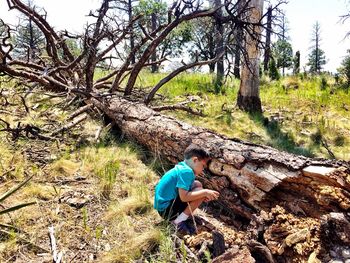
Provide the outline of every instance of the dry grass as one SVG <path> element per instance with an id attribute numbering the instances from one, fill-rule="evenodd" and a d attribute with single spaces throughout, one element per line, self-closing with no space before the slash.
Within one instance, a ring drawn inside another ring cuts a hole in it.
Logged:
<path id="1" fill-rule="evenodd" d="M 76 127 L 83 139 L 65 138 L 59 145 L 54 142 L 43 143 L 39 141 L 20 139 L 15 142 L 5 139 L 5 134 L 0 132 L 0 137 L 3 142 L 0 146 L 0 174 L 4 174 L 0 187 L 0 193 L 5 191 L 27 176 L 23 173 L 35 176 L 28 185 L 6 201 L 4 205 L 8 207 L 19 202 L 36 200 L 37 204 L 1 217 L 1 222 L 13 224 L 22 231 L 9 236 L 4 236 L 0 243 L 0 262 L 12 261 L 17 262 L 47 262 L 51 260 L 51 255 L 43 251 L 50 251 L 50 243 L 48 235 L 48 226 L 54 226 L 59 251 L 63 251 L 65 262 L 87 262 L 93 260 L 97 262 L 126 262 L 145 256 L 157 262 L 157 258 L 167 258 L 160 251 L 170 239 L 165 233 L 163 227 L 158 225 L 160 218 L 152 208 L 153 190 L 158 177 L 152 169 L 144 164 L 139 158 L 144 155 L 143 151 L 131 144 L 113 142 L 107 128 L 103 131 L 99 143 L 90 143 L 97 129 L 101 124 L 90 119 L 81 127 Z M 26 122 L 44 126 L 45 121 L 41 120 L 44 110 L 47 118 L 63 121 L 68 116 L 69 112 L 53 109 L 49 101 L 45 101 L 45 105 L 40 105 L 27 116 L 22 109 L 18 112 Z M 46 166 L 36 160 L 32 152 L 42 152 L 45 158 Z M 6 119 L 15 124 L 19 120 L 0 114 L 1 118 Z M 38 96 L 29 98 L 28 105 L 33 105 L 31 101 L 39 100 Z M 78 208 L 71 205 L 80 202 L 85 203 Z M 150 251 L 156 252 L 155 255 L 148 255 Z"/>
<path id="2" fill-rule="evenodd" d="M 127 145 L 115 145 L 106 147 L 86 147 L 74 152 L 69 157 L 64 153 L 62 158 L 58 159 L 45 169 L 46 173 L 38 181 L 39 176 L 17 196 L 8 201 L 12 203 L 22 200 L 38 200 L 38 205 L 12 213 L 10 218 L 5 218 L 5 222 L 11 222 L 28 234 L 19 234 L 19 237 L 24 238 L 42 248 L 49 250 L 49 242 L 47 234 L 47 227 L 51 225 L 55 226 L 56 236 L 59 248 L 65 254 L 65 260 L 69 261 L 74 258 L 79 262 L 84 262 L 94 258 L 101 262 L 127 262 L 140 257 L 146 252 L 155 251 L 165 239 L 162 228 L 155 225 L 160 219 L 152 208 L 152 193 L 156 175 L 137 158 L 137 153 Z M 113 165 L 118 162 L 118 168 L 107 172 L 117 172 L 115 179 L 112 183 L 110 195 L 107 200 L 103 194 L 101 185 L 105 180 L 106 167 L 111 161 Z M 23 249 L 23 244 L 14 237 L 14 241 L 7 240 L 3 245 L 0 254 L 0 261 L 4 262 L 19 249 Z M 90 201 L 82 208 L 78 209 L 68 205 L 66 197 L 78 192 L 90 197 Z M 33 257 L 40 262 L 40 257 L 35 257 L 34 250 L 27 247 L 23 250 L 23 255 Z M 88 178 L 81 182 L 73 182 L 77 174 Z M 24 263 L 24 257 L 18 256 L 16 260 Z M 72 183 L 64 183 L 64 180 L 73 179 Z M 125 193 L 118 192 L 121 188 Z"/>

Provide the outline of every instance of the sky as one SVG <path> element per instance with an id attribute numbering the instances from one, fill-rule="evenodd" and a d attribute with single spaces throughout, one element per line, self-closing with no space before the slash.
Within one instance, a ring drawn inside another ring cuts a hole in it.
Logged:
<path id="1" fill-rule="evenodd" d="M 320 22 L 321 30 L 321 47 L 325 52 L 327 63 L 324 67 L 325 70 L 335 72 L 346 54 L 348 48 L 350 50 L 350 38 L 344 39 L 347 32 L 350 32 L 350 20 L 345 22 L 344 24 L 340 22 L 340 16 L 346 14 L 348 9 L 350 11 L 350 6 L 346 4 L 347 0 L 290 0 L 289 3 L 282 7 L 285 11 L 289 24 L 289 33 L 294 53 L 300 49 L 301 55 L 301 65 L 304 65 L 307 61 L 307 60 L 311 45 L 312 29 L 316 21 Z"/>
<path id="2" fill-rule="evenodd" d="M 289 34 L 294 53 L 299 50 L 301 53 L 301 70 L 307 61 L 307 58 L 310 51 L 312 28 L 317 20 L 321 26 L 321 47 L 325 52 L 327 63 L 324 67 L 324 69 L 335 73 L 346 53 L 347 49 L 350 49 L 350 39 L 344 39 L 347 32 L 350 31 L 350 19 L 344 24 L 340 23 L 340 16 L 346 14 L 350 7 L 347 3 L 347 0 L 289 0 L 289 3 L 280 7 L 285 10 L 289 25 Z M 99 0 L 34 0 L 34 3 L 45 8 L 48 14 L 47 20 L 58 29 L 67 29 L 73 32 L 80 32 L 86 23 L 88 11 L 98 6 Z M 16 11 L 8 11 L 6 0 L 0 0 L 0 17 L 6 21 L 15 24 L 17 15 Z"/>

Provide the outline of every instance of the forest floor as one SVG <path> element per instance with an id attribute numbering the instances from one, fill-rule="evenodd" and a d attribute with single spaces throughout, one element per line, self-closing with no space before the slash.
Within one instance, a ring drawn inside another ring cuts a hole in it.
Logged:
<path id="1" fill-rule="evenodd" d="M 54 97 L 44 93 L 27 93 L 24 87 L 13 88 L 13 83 L 2 82 L 1 86 L 0 111 L 1 127 L 6 128 L 6 121 L 12 128 L 39 127 L 43 133 L 51 135 L 55 140 L 38 139 L 29 132 L 0 132 L 0 194 L 17 185 L 29 176 L 33 176 L 30 182 L 0 205 L 6 207 L 36 200 L 36 204 L 1 216 L 1 224 L 14 225 L 1 230 L 0 262 L 53 262 L 48 227 L 54 227 L 58 251 L 63 253 L 64 262 L 129 262 L 137 259 L 141 262 L 173 262 L 186 258 L 191 261 L 185 246 L 201 248 L 201 243 L 211 237 L 206 237 L 213 229 L 203 227 L 201 235 L 196 239 L 186 237 L 183 244 L 177 245 L 172 229 L 165 224 L 152 207 L 154 187 L 161 174 L 169 168 L 169 164 L 133 143 L 118 138 L 110 125 L 105 126 L 98 112 L 88 111 L 86 120 L 66 131 L 52 135 L 54 131 L 71 121 L 69 117 L 80 106 L 66 97 Z M 173 104 L 182 101 L 189 101 L 188 105 L 203 111 L 207 116 L 195 118 L 188 113 L 176 112 L 168 113 L 192 124 L 209 128 L 232 137 L 272 146 L 284 150 L 309 156 L 330 157 L 330 152 L 338 158 L 349 160 L 350 134 L 349 95 L 344 89 L 336 89 L 332 82 L 325 88 L 321 90 L 319 80 L 286 79 L 272 85 L 262 83 L 262 97 L 265 114 L 252 116 L 239 111 L 234 105 L 238 82 L 232 82 L 235 88 L 227 89 L 221 94 L 216 96 L 210 88 L 210 78 L 197 75 L 176 78 L 171 89 L 170 84 L 161 91 L 166 98 L 165 103 Z M 242 227 L 236 225 L 224 214 L 219 215 L 209 206 L 205 206 L 200 217 L 210 222 L 215 228 L 222 231 L 232 247 L 247 243 L 245 231 L 248 224 Z M 313 240 L 300 250 L 304 253 L 294 262 L 303 262 L 320 244 Z M 313 225 L 318 229 L 318 221 L 292 221 L 302 227 Z M 281 214 L 285 217 L 293 217 L 278 208 L 270 214 Z M 210 261 L 210 254 L 203 250 L 203 261 Z M 147 76 L 147 82 L 138 85 L 150 86 L 151 78 Z M 288 87 L 293 83 L 299 87 Z"/>

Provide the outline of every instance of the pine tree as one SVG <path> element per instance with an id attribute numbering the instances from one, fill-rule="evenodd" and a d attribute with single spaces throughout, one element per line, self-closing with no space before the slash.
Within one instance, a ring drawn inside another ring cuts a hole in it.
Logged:
<path id="1" fill-rule="evenodd" d="M 310 67 L 309 70 L 311 73 L 315 73 L 319 74 L 321 72 L 322 68 L 326 63 L 325 55 L 324 51 L 320 48 L 321 36 L 320 37 L 321 32 L 321 28 L 319 23 L 317 20 L 313 27 L 312 36 L 312 40 L 311 38 L 312 43 L 311 52 L 309 55 L 309 60 L 307 65 Z"/>
<path id="2" fill-rule="evenodd" d="M 273 80 L 279 80 L 280 76 L 279 72 L 276 65 L 275 59 L 272 57 L 269 62 L 269 69 L 268 74 L 269 72 L 269 77 Z"/>
<path id="3" fill-rule="evenodd" d="M 300 51 L 297 51 L 295 54 L 293 61 L 293 66 L 294 64 L 293 70 L 293 74 L 295 75 L 299 73 L 300 71 Z"/>
<path id="4" fill-rule="evenodd" d="M 280 39 L 275 43 L 273 51 L 274 57 L 276 60 L 277 68 L 282 68 L 283 76 L 285 75 L 285 68 L 289 68 L 292 66 L 293 60 L 293 52 L 291 44 L 286 40 Z"/>

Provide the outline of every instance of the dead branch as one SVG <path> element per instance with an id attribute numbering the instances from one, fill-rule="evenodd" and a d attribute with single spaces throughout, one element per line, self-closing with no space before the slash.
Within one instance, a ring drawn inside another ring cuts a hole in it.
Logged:
<path id="1" fill-rule="evenodd" d="M 86 105 L 78 109 L 71 114 L 69 116 L 67 119 L 69 121 L 73 119 L 79 115 L 87 111 L 94 106 L 91 104 L 87 104 L 89 105 Z"/>
<path id="2" fill-rule="evenodd" d="M 48 228 L 50 240 L 51 245 L 51 249 L 53 258 L 53 262 L 56 263 L 60 263 L 62 259 L 63 255 L 62 251 L 60 252 L 57 251 L 56 238 L 55 240 L 54 232 L 54 228 L 53 226 L 49 226 Z"/>
<path id="3" fill-rule="evenodd" d="M 331 157 L 332 159 L 336 159 L 335 155 L 334 154 L 331 150 L 326 140 L 325 139 L 321 139 L 322 146 L 326 149 L 328 153 Z"/>
<path id="4" fill-rule="evenodd" d="M 223 53 L 218 54 L 218 56 L 211 60 L 203 61 L 196 62 L 185 65 L 179 68 L 172 72 L 167 76 L 160 81 L 158 83 L 151 91 L 147 96 L 144 101 L 147 106 L 153 98 L 156 92 L 165 84 L 173 78 L 182 72 L 190 68 L 192 68 L 196 66 L 200 66 L 213 63 L 218 61 L 224 54 L 224 52 L 221 52 Z"/>
<path id="5" fill-rule="evenodd" d="M 60 133 L 64 133 L 63 132 L 68 130 L 74 127 L 83 121 L 86 120 L 87 116 L 85 113 L 84 115 L 82 115 L 75 119 L 71 122 L 56 130 L 51 133 L 51 136 L 54 136 Z"/>
<path id="6" fill-rule="evenodd" d="M 200 111 L 193 110 L 192 108 L 187 107 L 180 105 L 176 104 L 178 105 L 168 105 L 152 107 L 151 108 L 156 111 L 161 112 L 159 111 L 170 110 L 178 110 L 185 111 L 191 114 L 203 117 L 207 116 Z"/>
<path id="7" fill-rule="evenodd" d="M 47 140 L 56 140 L 56 138 L 50 136 L 46 136 L 41 134 L 40 135 L 41 129 L 33 125 L 27 124 L 23 127 L 20 122 L 17 123 L 17 127 L 13 128 L 10 127 L 10 124 L 5 121 L 1 119 L 0 120 L 1 121 L 5 123 L 7 127 L 6 128 L 0 129 L 0 132 L 7 132 L 11 133 L 13 142 L 14 141 L 16 140 L 20 137 L 32 138 L 36 139 Z"/>
<path id="8" fill-rule="evenodd" d="M 22 96 L 20 96 L 21 100 L 26 112 L 27 112 L 29 115 L 30 111 L 27 105 L 26 104 L 25 98 Z"/>

